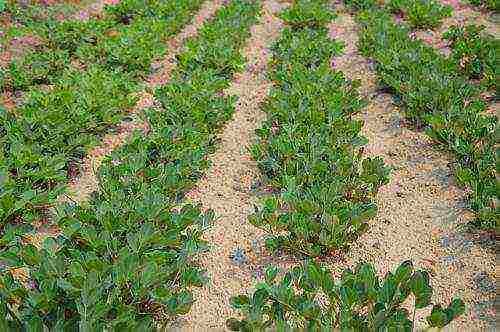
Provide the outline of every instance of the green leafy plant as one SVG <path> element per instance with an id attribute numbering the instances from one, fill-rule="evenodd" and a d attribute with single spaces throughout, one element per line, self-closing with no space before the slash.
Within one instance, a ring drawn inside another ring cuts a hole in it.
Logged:
<path id="1" fill-rule="evenodd" d="M 324 25 L 297 24 L 295 17 L 272 48 L 273 56 L 269 75 L 276 85 L 262 108 L 268 116 L 262 128 L 257 130 L 258 141 L 252 148 L 252 153 L 273 193 L 264 199 L 264 204 L 248 219 L 252 224 L 269 232 L 271 236 L 266 242 L 267 248 L 273 252 L 281 249 L 310 256 L 325 255 L 334 250 L 345 249 L 366 227 L 366 222 L 376 214 L 376 207 L 373 200 L 379 187 L 388 181 L 388 171 L 380 158 L 363 158 L 362 149 L 367 140 L 360 134 L 362 122 L 352 118 L 364 105 L 357 92 L 358 83 L 347 81 L 341 73 L 331 71 L 329 59 L 341 51 L 342 45 L 329 39 Z M 329 12 L 323 1 L 315 1 L 316 13 Z M 287 13 L 298 12 L 303 3 L 299 1 L 292 6 Z"/>
<path id="2" fill-rule="evenodd" d="M 382 83 L 394 92 L 398 96 L 408 118 L 419 126 L 424 126 L 427 134 L 456 155 L 458 162 L 456 168 L 456 178 L 460 184 L 470 189 L 470 207 L 478 214 L 474 224 L 484 228 L 498 227 L 498 214 L 496 169 L 497 117 L 485 114 L 485 103 L 478 94 L 483 90 L 469 82 L 467 77 L 457 71 L 456 60 L 452 57 L 447 59 L 434 49 L 421 41 L 410 38 L 409 28 L 395 23 L 390 14 L 381 11 L 375 12 L 361 12 L 359 19 L 362 25 L 362 30 L 359 47 L 362 53 L 373 58 L 376 62 L 377 73 Z"/>
<path id="3" fill-rule="evenodd" d="M 14 112 L 3 110 L 0 116 L 0 149 L 2 157 L 0 161 L 0 173 L 3 177 L 4 185 L 0 190 L 0 225 L 14 220 L 31 222 L 35 216 L 41 216 L 44 206 L 53 202 L 62 189 L 62 185 L 69 176 L 68 169 L 71 163 L 83 157 L 87 147 L 97 144 L 98 138 L 121 120 L 127 110 L 134 106 L 135 100 L 130 94 L 135 88 L 125 75 L 102 70 L 100 66 L 92 66 L 89 71 L 82 73 L 75 71 L 67 72 L 62 83 L 49 92 L 40 89 L 31 91 L 26 103 Z"/>
<path id="4" fill-rule="evenodd" d="M 257 285 L 255 292 L 249 296 L 239 295 L 231 298 L 231 306 L 243 314 L 243 319 L 229 318 L 226 326 L 233 331 L 302 330 L 321 331 L 325 330 L 356 331 L 412 331 L 414 327 L 414 315 L 416 310 L 426 308 L 432 305 L 432 312 L 426 317 L 429 327 L 443 328 L 465 311 L 464 303 L 456 298 L 445 308 L 431 303 L 432 289 L 427 271 L 415 270 L 411 261 L 404 262 L 393 272 L 388 273 L 381 281 L 370 264 L 359 264 L 355 271 L 345 270 L 337 282 L 326 269 L 310 261 L 288 271 L 281 279 L 277 278 L 281 272 L 275 267 L 267 269 L 264 282 Z M 409 312 L 403 304 L 413 299 L 413 314 Z"/>
<path id="5" fill-rule="evenodd" d="M 401 12 L 407 19 L 410 25 L 414 28 L 422 29 L 427 28 L 433 28 L 438 27 L 441 23 L 443 18 L 452 16 L 452 7 L 448 5 L 443 5 L 434 0 L 392 0 L 387 3 L 387 8 L 394 12 Z"/>
<path id="6" fill-rule="evenodd" d="M 378 7 L 380 3 L 376 0 L 347 0 L 343 2 L 350 8 L 354 10 L 366 10 Z"/>
<path id="7" fill-rule="evenodd" d="M 500 48 L 500 41 L 492 36 L 483 33 L 485 26 L 468 25 L 464 27 L 452 26 L 448 31 L 444 33 L 443 38 L 448 41 L 452 49 L 452 57 L 459 69 L 468 77 L 472 79 L 480 79 L 484 86 L 497 91 L 497 77 L 495 70 L 497 55 Z"/>
<path id="8" fill-rule="evenodd" d="M 141 205 L 139 200 L 134 206 L 116 213 L 107 209 L 112 203 L 99 206 L 102 212 L 97 214 L 91 209 L 76 208 L 67 212 L 61 223 L 64 235 L 55 240 L 46 240 L 43 250 L 30 246 L 18 247 L 16 261 L 2 255 L 2 260 L 10 265 L 22 263 L 24 267 L 29 269 L 29 282 L 24 284 L 13 278 L 8 271 L 1 271 L 0 310 L 5 313 L 0 318 L 1 325 L 10 327 L 5 330 L 32 329 L 54 329 L 90 331 L 109 329 L 135 329 L 151 326 L 153 317 L 160 317 L 167 321 L 173 316 L 186 313 L 193 301 L 189 288 L 201 286 L 204 280 L 201 270 L 191 264 L 192 257 L 202 249 L 205 244 L 199 238 L 200 233 L 192 225 L 200 224 L 207 218 L 196 208 L 187 206 L 177 213 L 172 213 L 163 205 L 161 210 L 156 211 L 149 206 L 150 213 L 139 216 Z"/>
<path id="9" fill-rule="evenodd" d="M 335 16 L 327 7 L 329 1 L 321 0 L 298 0 L 289 8 L 284 10 L 279 16 L 293 29 L 299 29 L 307 27 L 312 28 L 317 28 L 323 26 L 332 20 Z"/>
<path id="10" fill-rule="evenodd" d="M 470 3 L 475 6 L 484 7 L 490 10 L 497 12 L 497 13 L 500 12 L 500 2 L 496 0 L 469 0 Z"/>

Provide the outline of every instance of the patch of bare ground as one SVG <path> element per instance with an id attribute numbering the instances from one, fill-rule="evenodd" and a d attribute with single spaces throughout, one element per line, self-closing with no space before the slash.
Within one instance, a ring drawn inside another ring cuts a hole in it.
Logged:
<path id="1" fill-rule="evenodd" d="M 376 79 L 370 62 L 358 53 L 355 46 L 358 38 L 356 21 L 349 13 L 342 13 L 330 27 L 331 37 L 346 42 L 346 52 L 335 60 L 335 69 L 343 71 L 348 78 L 361 80 L 363 84 L 362 92 L 369 100 L 369 104 L 361 116 L 365 122 L 363 132 L 370 142 L 364 151 L 369 155 L 380 156 L 393 168 L 390 184 L 382 187 L 377 197 L 379 210 L 376 218 L 371 221 L 369 230 L 355 243 L 345 257 L 345 262 L 330 262 L 331 268 L 337 272 L 344 266 L 352 267 L 360 261 L 372 262 L 381 274 L 394 269 L 400 262 L 411 259 L 420 268 L 428 270 L 431 275 L 435 301 L 448 302 L 453 296 L 460 296 L 467 304 L 467 312 L 449 326 L 449 330 L 476 331 L 494 328 L 495 316 L 495 241 L 486 234 L 473 238 L 462 231 L 462 226 L 474 216 L 465 207 L 464 200 L 465 192 L 455 185 L 451 165 L 453 159 L 437 149 L 431 140 L 423 133 L 417 132 L 406 125 L 402 113 L 393 105 L 391 96 L 377 91 Z M 422 312 L 417 318 L 417 326 L 424 326 L 423 318 L 427 312 Z"/>
<path id="2" fill-rule="evenodd" d="M 116 133 L 106 135 L 103 139 L 101 144 L 90 151 L 83 161 L 81 175 L 77 178 L 71 180 L 66 194 L 61 196 L 59 202 L 74 202 L 78 203 L 86 201 L 90 196 L 98 187 L 97 171 L 105 157 L 109 156 L 114 150 L 125 144 L 135 130 L 142 130 L 145 135 L 149 129 L 148 124 L 140 120 L 137 115 L 142 110 L 155 104 L 154 96 L 148 92 L 144 91 L 138 95 L 139 99 L 134 108 L 130 111 L 129 116 L 134 120 L 130 121 L 125 121 L 120 124 Z M 168 82 L 171 73 L 176 65 L 175 58 L 183 49 L 184 42 L 188 39 L 194 37 L 203 23 L 212 17 L 216 11 L 223 4 L 222 0 L 217 0 L 213 1 L 206 1 L 192 20 L 182 31 L 173 38 L 167 42 L 168 46 L 168 54 L 162 59 L 152 66 L 158 70 L 148 78 L 147 83 L 148 87 L 152 89 Z"/>
<path id="3" fill-rule="evenodd" d="M 266 78 L 267 63 L 270 58 L 269 48 L 280 33 L 283 23 L 275 16 L 284 6 L 275 0 L 262 1 L 263 9 L 259 23 L 251 27 L 251 36 L 243 52 L 247 60 L 246 70 L 242 73 L 236 74 L 233 83 L 224 93 L 238 97 L 235 113 L 232 119 L 225 127 L 220 137 L 220 145 L 218 151 L 210 157 L 212 167 L 188 195 L 189 200 L 200 203 L 207 209 L 213 209 L 218 217 L 214 226 L 205 233 L 204 237 L 211 247 L 210 251 L 200 257 L 200 265 L 208 270 L 209 282 L 204 288 L 193 290 L 196 301 L 187 317 L 178 320 L 174 327 L 184 330 L 204 331 L 209 330 L 224 330 L 225 321 L 233 313 L 229 305 L 229 298 L 253 284 L 252 277 L 245 267 L 246 254 L 251 252 L 252 240 L 263 236 L 260 231 L 247 222 L 247 218 L 256 203 L 256 198 L 251 192 L 252 184 L 258 176 L 259 172 L 248 150 L 255 138 L 255 131 L 266 116 L 259 109 L 260 103 L 266 98 L 271 84 Z M 243 257 L 240 262 L 237 257 Z"/>

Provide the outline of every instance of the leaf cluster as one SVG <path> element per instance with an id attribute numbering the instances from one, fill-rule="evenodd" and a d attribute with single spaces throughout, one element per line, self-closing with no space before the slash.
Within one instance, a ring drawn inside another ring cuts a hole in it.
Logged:
<path id="1" fill-rule="evenodd" d="M 470 3 L 475 6 L 482 7 L 495 12 L 495 13 L 499 13 L 500 11 L 500 2 L 496 0 L 469 0 Z"/>
<path id="2" fill-rule="evenodd" d="M 286 9 L 280 14 L 280 18 L 293 30 L 307 28 L 317 28 L 324 27 L 329 22 L 335 18 L 334 14 L 328 7 L 328 1 L 324 0 L 296 0 L 292 6 Z"/>
<path id="3" fill-rule="evenodd" d="M 390 0 L 386 6 L 390 11 L 402 13 L 408 21 L 412 28 L 423 29 L 434 28 L 440 26 L 444 18 L 452 16 L 452 7 L 448 5 L 442 5 L 439 1 L 433 0 Z"/>
<path id="4" fill-rule="evenodd" d="M 242 295 L 231 297 L 231 306 L 243 314 L 243 319 L 231 318 L 227 320 L 227 327 L 233 331 L 299 330 L 318 331 L 336 330 L 345 331 L 412 331 L 414 326 L 412 315 L 403 304 L 413 297 L 413 310 L 423 309 L 432 305 L 432 312 L 426 317 L 429 327 L 443 328 L 465 311 L 464 303 L 456 298 L 445 308 L 431 303 L 432 289 L 427 271 L 415 270 L 411 261 L 404 262 L 393 272 L 388 272 L 384 278 L 380 280 L 372 266 L 366 263 L 358 265 L 354 272 L 348 269 L 343 272 L 340 280 L 336 281 L 326 269 L 313 262 L 309 261 L 288 271 L 282 278 L 277 277 L 280 272 L 276 267 L 267 269 L 264 283 L 258 284 L 252 296 Z"/>
<path id="5" fill-rule="evenodd" d="M 491 35 L 484 33 L 485 26 L 468 25 L 464 27 L 456 26 L 449 27 L 451 28 L 443 34 L 443 38 L 447 40 L 452 50 L 451 56 L 460 70 L 470 79 L 479 79 L 486 88 L 491 89 L 496 92 L 497 90 L 497 75 L 495 70 L 497 61 L 497 56 L 500 49 L 500 40 L 495 38 Z"/>
<path id="6" fill-rule="evenodd" d="M 379 7 L 381 3 L 377 0 L 345 0 L 344 2 L 346 6 L 352 10 L 356 11 L 361 10 L 367 10 Z"/>

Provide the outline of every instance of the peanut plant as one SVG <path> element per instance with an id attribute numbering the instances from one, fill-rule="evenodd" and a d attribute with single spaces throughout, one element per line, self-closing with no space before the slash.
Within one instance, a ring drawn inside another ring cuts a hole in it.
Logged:
<path id="1" fill-rule="evenodd" d="M 453 299 L 447 307 L 431 303 L 432 289 L 427 271 L 415 270 L 411 261 L 404 262 L 393 272 L 388 272 L 384 278 L 380 279 L 371 265 L 364 263 L 358 265 L 355 271 L 344 270 L 340 279 L 336 281 L 327 270 L 314 262 L 309 261 L 286 272 L 282 278 L 277 277 L 282 271 L 275 267 L 267 269 L 264 282 L 257 285 L 253 294 L 247 295 L 242 294 L 231 298 L 231 305 L 243 315 L 243 319 L 229 318 L 226 324 L 231 331 L 277 331 L 297 330 L 320 331 L 334 330 L 347 331 L 413 331 L 415 323 L 415 311 L 432 305 L 432 311 L 426 318 L 429 327 L 443 328 L 465 311 L 464 303 L 458 299 Z M 412 301 L 413 312 L 409 311 L 403 304 Z"/>
<path id="2" fill-rule="evenodd" d="M 422 41 L 409 38 L 410 29 L 406 26 L 396 24 L 391 16 L 386 11 L 373 11 L 361 12 L 358 17 L 362 27 L 361 37 L 358 45 L 361 52 L 375 60 L 377 73 L 382 84 L 398 96 L 408 119 L 424 129 L 429 136 L 457 157 L 455 172 L 457 182 L 470 190 L 469 199 L 471 209 L 475 211 L 477 217 L 473 224 L 482 228 L 498 228 L 498 215 L 499 211 L 497 195 L 496 163 L 497 147 L 497 116 L 485 114 L 486 104 L 479 94 L 483 89 L 469 82 L 469 78 L 458 72 L 455 57 L 446 58 Z"/>

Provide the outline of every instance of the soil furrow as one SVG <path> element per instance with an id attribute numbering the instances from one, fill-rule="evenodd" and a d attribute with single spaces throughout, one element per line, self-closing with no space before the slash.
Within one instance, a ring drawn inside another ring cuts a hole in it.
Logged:
<path id="1" fill-rule="evenodd" d="M 393 167 L 390 183 L 381 189 L 377 197 L 379 210 L 369 229 L 353 246 L 346 256 L 344 265 L 353 266 L 361 261 L 372 262 L 381 274 L 393 269 L 402 261 L 411 259 L 418 267 L 429 270 L 432 277 L 431 282 L 435 290 L 434 301 L 447 302 L 453 297 L 462 297 L 467 306 L 467 312 L 449 326 L 449 330 L 481 330 L 494 328 L 495 316 L 494 302 L 495 298 L 495 241 L 486 235 L 473 237 L 461 230 L 463 225 L 473 218 L 473 214 L 465 208 L 464 193 L 454 182 L 451 164 L 454 158 L 437 150 L 432 141 L 424 134 L 407 127 L 402 114 L 393 104 L 390 95 L 377 92 L 376 78 L 370 62 L 356 51 L 357 27 L 353 17 L 343 12 L 330 27 L 331 37 L 346 42 L 346 53 L 334 61 L 335 68 L 344 72 L 348 78 L 362 80 L 362 92 L 370 101 L 362 116 L 365 122 L 363 132 L 370 142 L 365 149 L 368 155 L 382 156 L 387 164 Z M 424 314 L 420 313 L 417 324 L 421 325 Z M 339 267 L 337 263 L 332 268 L 338 272 Z"/>
<path id="2" fill-rule="evenodd" d="M 220 137 L 220 145 L 218 150 L 211 158 L 211 168 L 194 189 L 187 195 L 190 201 L 201 203 L 205 209 L 213 209 L 218 217 L 214 226 L 205 233 L 204 237 L 211 245 L 210 251 L 202 256 L 200 264 L 206 268 L 210 279 L 206 286 L 194 292 L 195 302 L 187 319 L 178 322 L 179 328 L 192 330 L 223 329 L 226 319 L 230 317 L 232 311 L 229 306 L 229 298 L 255 282 L 244 268 L 244 262 L 237 259 L 241 256 L 245 260 L 245 252 L 251 251 L 252 241 L 262 235 L 260 231 L 248 223 L 247 217 L 251 212 L 256 201 L 251 192 L 251 187 L 259 172 L 249 153 L 248 149 L 255 138 L 254 132 L 265 118 L 264 113 L 259 110 L 260 103 L 266 98 L 271 84 L 266 78 L 267 63 L 270 57 L 269 47 L 278 36 L 282 28 L 282 22 L 275 16 L 284 6 L 275 0 L 265 0 L 263 4 L 263 10 L 258 24 L 252 27 L 251 36 L 243 52 L 247 60 L 246 70 L 236 76 L 232 84 L 224 93 L 238 97 L 235 113 L 232 119 L 225 127 Z"/>
<path id="3" fill-rule="evenodd" d="M 101 144 L 90 151 L 83 161 L 82 172 L 78 178 L 69 182 L 68 193 L 60 197 L 60 202 L 85 202 L 97 188 L 98 184 L 97 173 L 102 161 L 114 151 L 124 144 L 131 136 L 135 130 L 142 130 L 146 135 L 148 131 L 148 124 L 139 119 L 137 115 L 140 111 L 155 104 L 155 100 L 151 92 L 143 91 L 139 96 L 139 100 L 128 115 L 134 119 L 131 121 L 124 121 L 118 126 L 117 133 L 106 135 L 103 139 Z M 176 65 L 175 58 L 183 49 L 184 42 L 188 39 L 194 37 L 203 23 L 212 17 L 218 8 L 222 6 L 223 0 L 216 0 L 214 1 L 206 1 L 195 16 L 193 17 L 192 22 L 173 38 L 167 42 L 168 48 L 168 54 L 162 59 L 152 66 L 159 69 L 147 79 L 146 84 L 148 88 L 153 89 L 167 82 L 170 78 L 170 74 Z"/>

